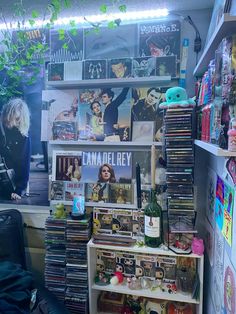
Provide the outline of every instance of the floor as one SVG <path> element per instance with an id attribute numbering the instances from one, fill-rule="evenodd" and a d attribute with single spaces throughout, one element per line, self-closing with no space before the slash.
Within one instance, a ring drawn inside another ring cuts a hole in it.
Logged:
<path id="1" fill-rule="evenodd" d="M 31 162 L 30 170 L 29 189 L 29 196 L 25 196 L 20 200 L 15 201 L 13 200 L 8 200 L 0 199 L 0 203 L 5 204 L 9 204 L 9 203 L 13 204 L 24 205 L 46 206 L 49 206 L 48 195 L 48 174 L 45 170 L 43 164 L 33 161 L 35 162 Z"/>

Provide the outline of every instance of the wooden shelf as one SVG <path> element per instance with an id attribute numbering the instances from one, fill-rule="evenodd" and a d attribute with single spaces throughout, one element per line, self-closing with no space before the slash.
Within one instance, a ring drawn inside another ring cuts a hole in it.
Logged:
<path id="1" fill-rule="evenodd" d="M 115 79 L 117 78 L 109 79 L 103 79 L 85 80 L 63 81 L 47 81 L 47 86 L 61 88 L 66 88 L 87 87 L 97 86 L 99 87 L 110 86 L 114 87 L 119 86 L 125 87 L 123 86 L 131 86 L 133 85 L 138 86 L 143 86 L 153 84 L 160 86 L 162 84 L 166 84 L 171 82 L 171 76 L 154 76 L 150 77 L 127 78 Z"/>
<path id="2" fill-rule="evenodd" d="M 121 142 L 123 141 L 118 142 L 114 142 L 94 141 L 70 141 L 54 140 L 50 140 L 49 143 L 51 145 L 55 145 L 82 146 L 92 147 L 93 146 L 113 146 L 118 147 L 116 146 L 123 147 L 135 147 L 151 146 L 153 145 L 162 147 L 161 146 L 163 145 L 162 142 L 147 142 L 139 141 L 133 142 L 134 141 Z"/>
<path id="3" fill-rule="evenodd" d="M 129 289 L 127 286 L 123 285 L 108 285 L 102 286 L 94 284 L 93 284 L 91 288 L 95 290 L 108 291 L 124 294 L 139 296 L 164 300 L 175 301 L 189 303 L 195 304 L 199 304 L 199 301 L 195 299 L 192 299 L 191 295 L 185 295 L 181 293 L 178 292 L 174 294 L 171 294 L 167 292 L 163 292 L 157 289 L 153 290 L 153 291 L 149 289 L 143 289 L 137 290 Z"/>
<path id="4" fill-rule="evenodd" d="M 225 157 L 236 157 L 236 152 L 232 152 L 227 150 L 222 149 L 216 145 L 199 140 L 195 140 L 194 144 L 201 148 L 207 151 L 216 156 Z"/>
<path id="5" fill-rule="evenodd" d="M 227 36 L 232 34 L 234 29 L 236 29 L 236 16 L 232 16 L 227 13 L 224 13 L 220 21 L 210 39 L 208 43 L 207 43 L 198 63 L 193 72 L 194 77 L 195 76 L 202 76 L 207 69 L 209 63 L 211 59 L 213 59 L 215 55 L 215 51 L 223 38 Z"/>
<path id="6" fill-rule="evenodd" d="M 153 248 L 145 246 L 141 246 L 135 245 L 127 247 L 128 246 L 120 246 L 122 245 L 116 246 L 109 245 L 95 244 L 93 243 L 92 239 L 91 239 L 88 244 L 88 248 L 100 249 L 116 251 L 120 251 L 136 253 L 145 254 L 151 254 L 155 255 L 168 256 L 175 257 L 180 256 L 194 258 L 200 259 L 204 257 L 192 253 L 187 255 L 185 254 L 177 254 L 170 250 L 166 249 L 157 248 Z"/>

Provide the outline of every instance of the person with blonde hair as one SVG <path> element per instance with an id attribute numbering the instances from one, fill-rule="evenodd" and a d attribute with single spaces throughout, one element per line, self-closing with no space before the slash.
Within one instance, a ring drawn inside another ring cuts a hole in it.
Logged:
<path id="1" fill-rule="evenodd" d="M 0 142 L 0 155 L 4 158 L 6 165 L 9 169 L 13 169 L 15 174 L 14 179 L 15 188 L 10 195 L 11 199 L 16 200 L 20 199 L 27 187 L 28 182 L 29 178 L 30 164 L 30 150 L 31 144 L 29 134 L 28 135 L 30 124 L 30 115 L 28 107 L 26 103 L 20 98 L 14 98 L 4 105 L 2 109 L 1 116 L 1 136 L 2 140 Z"/>

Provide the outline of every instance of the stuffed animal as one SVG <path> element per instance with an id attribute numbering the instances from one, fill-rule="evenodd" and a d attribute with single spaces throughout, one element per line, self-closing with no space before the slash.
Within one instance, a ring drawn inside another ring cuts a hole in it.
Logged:
<path id="1" fill-rule="evenodd" d="M 66 217 L 66 213 L 65 208 L 63 203 L 59 203 L 61 204 L 57 204 L 55 208 L 54 217 L 54 218 L 59 219 L 65 219 Z"/>
<path id="2" fill-rule="evenodd" d="M 195 106 L 195 102 L 192 98 L 188 98 L 187 95 L 186 91 L 184 88 L 180 87 L 171 87 L 173 88 L 169 88 L 166 92 L 166 102 L 163 102 L 158 106 L 162 109 L 174 108 L 183 107 L 193 107 Z"/>

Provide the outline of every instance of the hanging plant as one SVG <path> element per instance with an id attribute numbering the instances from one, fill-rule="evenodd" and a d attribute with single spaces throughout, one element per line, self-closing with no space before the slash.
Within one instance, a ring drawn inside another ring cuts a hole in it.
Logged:
<path id="1" fill-rule="evenodd" d="M 39 27 L 37 25 L 40 15 L 38 11 L 34 10 L 29 14 L 23 4 L 22 0 L 13 5 L 12 10 L 14 23 L 9 22 L 2 11 L 0 19 L 5 28 L 0 30 L 2 36 L 1 47 L 2 52 L 0 55 L 0 95 L 2 101 L 18 94 L 22 93 L 20 87 L 23 82 L 30 85 L 35 83 L 37 78 L 40 74 L 41 69 L 40 65 L 44 65 L 45 61 L 49 61 L 49 40 L 48 38 L 50 29 L 55 29 L 55 24 L 61 14 L 68 8 L 72 8 L 72 4 L 70 0 L 53 0 L 45 7 L 42 21 L 43 25 Z M 57 29 L 58 38 L 62 43 L 62 49 L 67 49 L 70 43 L 77 34 L 78 26 L 75 20 L 71 20 L 66 30 L 62 28 Z M 90 28 L 89 32 L 92 31 L 96 33 L 100 32 L 101 23 L 94 23 L 88 20 L 84 16 L 84 20 L 88 22 Z M 107 22 L 107 27 L 112 29 L 120 25 L 121 19 Z M 99 11 L 107 16 L 108 13 L 108 6 L 104 4 L 99 7 Z M 126 12 L 126 6 L 117 4 L 116 1 L 113 1 L 113 6 L 118 5 L 119 12 Z"/>

